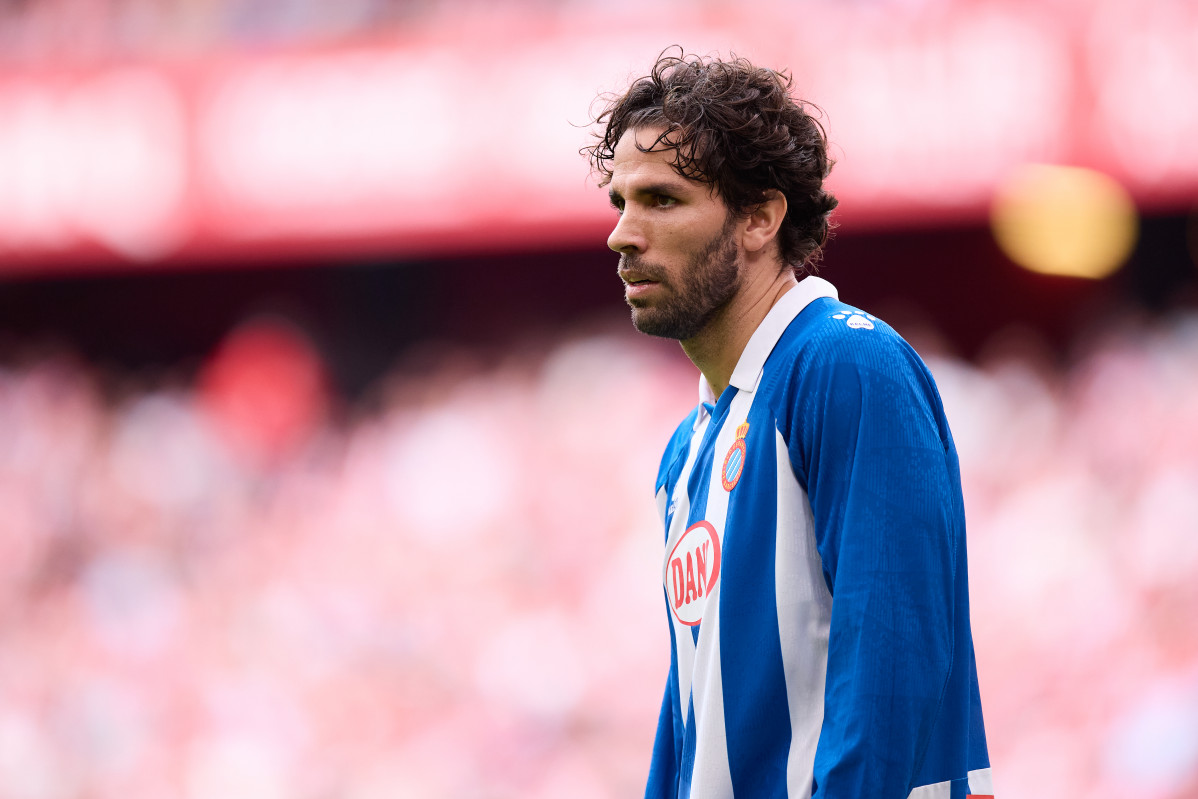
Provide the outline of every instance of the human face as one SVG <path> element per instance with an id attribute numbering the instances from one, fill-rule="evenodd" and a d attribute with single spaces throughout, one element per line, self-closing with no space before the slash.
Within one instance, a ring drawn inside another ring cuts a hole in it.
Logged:
<path id="1" fill-rule="evenodd" d="M 625 299 L 631 308 L 634 326 L 646 334 L 687 341 L 697 336 L 736 295 L 741 285 L 741 254 L 734 236 L 736 221 L 723 202 L 706 184 L 680 176 L 673 168 L 674 150 L 669 147 L 642 153 L 636 145 L 646 146 L 656 139 L 661 127 L 626 131 L 615 149 L 608 194 L 621 217 L 608 239 L 608 247 L 620 253 L 619 274 L 625 285 Z"/>

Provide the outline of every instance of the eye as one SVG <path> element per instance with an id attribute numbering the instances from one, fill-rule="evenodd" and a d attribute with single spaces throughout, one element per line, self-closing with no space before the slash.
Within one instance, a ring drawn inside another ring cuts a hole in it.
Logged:
<path id="1" fill-rule="evenodd" d="M 664 208 L 673 206 L 677 204 L 678 200 L 676 198 L 666 195 L 658 194 L 653 196 L 653 203 L 655 207 L 660 207 Z"/>
<path id="2" fill-rule="evenodd" d="M 611 207 L 619 214 L 623 213 L 625 202 L 623 198 L 613 197 L 609 199 Z"/>

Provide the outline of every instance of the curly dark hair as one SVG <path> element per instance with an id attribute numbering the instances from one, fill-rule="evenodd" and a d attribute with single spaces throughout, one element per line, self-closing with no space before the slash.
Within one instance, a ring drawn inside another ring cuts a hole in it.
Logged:
<path id="1" fill-rule="evenodd" d="M 766 200 L 770 189 L 783 193 L 789 207 L 779 231 L 780 258 L 798 273 L 815 272 L 831 229 L 830 215 L 838 200 L 822 188 L 832 166 L 825 131 L 812 112 L 823 115 L 819 108 L 791 97 L 792 79 L 788 73 L 757 67 L 742 57 L 726 61 L 684 54 L 670 55 L 670 47 L 659 56 L 649 75 L 636 79 L 624 94 L 600 97 L 607 104 L 594 120 L 604 128 L 596 143 L 582 150 L 605 185 L 610 181 L 615 148 L 626 130 L 662 125 L 666 130 L 647 146 L 637 145 L 644 152 L 665 148 L 677 151 L 674 167 L 679 175 L 708 184 L 720 194 L 731 213 L 741 217 Z"/>

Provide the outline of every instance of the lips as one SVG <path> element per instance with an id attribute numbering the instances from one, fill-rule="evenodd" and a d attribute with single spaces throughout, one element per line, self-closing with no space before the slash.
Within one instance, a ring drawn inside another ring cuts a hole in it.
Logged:
<path id="1" fill-rule="evenodd" d="M 650 301 L 651 297 L 664 285 L 664 270 L 651 263 L 644 262 L 634 256 L 625 255 L 621 257 L 618 272 L 619 276 L 625 285 L 625 299 L 636 308 Z"/>
<path id="2" fill-rule="evenodd" d="M 626 277 L 622 276 L 625 282 L 625 299 L 632 304 L 646 301 L 656 292 L 660 290 L 661 283 L 650 279 L 630 275 Z"/>
<path id="3" fill-rule="evenodd" d="M 627 286 L 638 286 L 652 284 L 659 282 L 646 276 L 641 275 L 637 273 L 623 273 L 619 276 Z"/>
<path id="4" fill-rule="evenodd" d="M 618 273 L 622 281 L 628 286 L 643 285 L 662 282 L 658 269 L 650 268 L 646 265 L 637 263 L 632 259 L 626 257 L 621 259 Z"/>

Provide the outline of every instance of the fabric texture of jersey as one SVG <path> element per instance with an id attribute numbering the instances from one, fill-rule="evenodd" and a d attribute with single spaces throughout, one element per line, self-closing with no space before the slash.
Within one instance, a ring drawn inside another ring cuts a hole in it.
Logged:
<path id="1" fill-rule="evenodd" d="M 915 351 L 881 320 L 839 302 L 831 283 L 809 276 L 782 297 L 754 333 L 718 401 L 701 377 L 701 400 L 667 445 L 657 480 L 657 499 L 665 533 L 663 584 L 673 650 L 645 795 L 651 799 L 810 797 L 818 799 L 953 799 L 992 794 L 969 618 L 964 514 L 956 452 L 934 381 Z"/>

